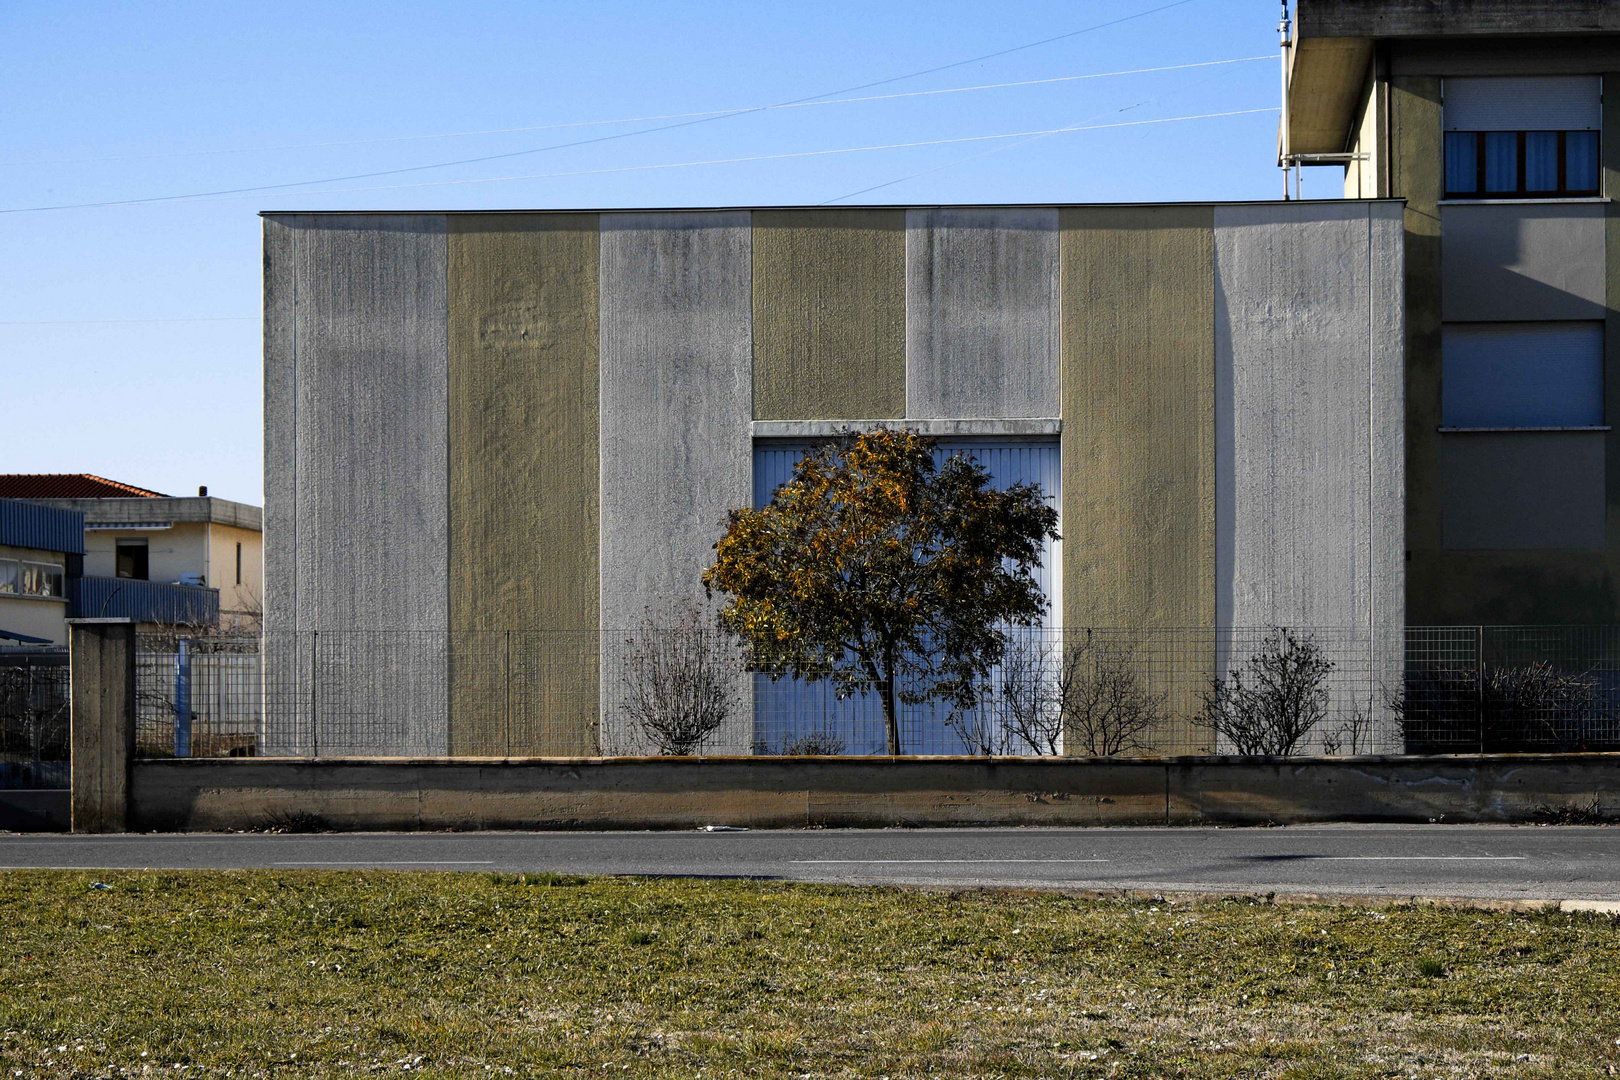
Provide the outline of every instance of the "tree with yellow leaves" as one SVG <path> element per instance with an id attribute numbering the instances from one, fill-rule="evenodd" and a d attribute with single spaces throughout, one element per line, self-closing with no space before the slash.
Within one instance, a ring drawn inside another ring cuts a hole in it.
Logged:
<path id="1" fill-rule="evenodd" d="M 962 453 L 937 464 L 933 440 L 906 432 L 876 431 L 844 436 L 810 451 L 764 508 L 733 510 L 703 584 L 727 597 L 719 621 L 741 640 L 750 667 L 775 679 L 830 680 L 840 699 L 874 690 L 881 700 L 890 754 L 902 753 L 896 706 L 943 700 L 955 717 L 977 705 L 981 686 L 1008 646 L 1003 627 L 1037 625 L 1048 605 L 1035 576 L 1045 538 L 1057 539 L 1057 515 L 1036 483 L 1020 483 L 998 492 L 983 466 Z"/>

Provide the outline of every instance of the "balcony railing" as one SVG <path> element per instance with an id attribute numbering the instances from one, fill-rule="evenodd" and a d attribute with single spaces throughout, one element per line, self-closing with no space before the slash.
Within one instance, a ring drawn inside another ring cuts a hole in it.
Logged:
<path id="1" fill-rule="evenodd" d="M 82 577 L 68 579 L 69 618 L 123 617 L 142 623 L 206 627 L 217 626 L 219 621 L 219 591 L 213 588 L 110 577 Z"/>

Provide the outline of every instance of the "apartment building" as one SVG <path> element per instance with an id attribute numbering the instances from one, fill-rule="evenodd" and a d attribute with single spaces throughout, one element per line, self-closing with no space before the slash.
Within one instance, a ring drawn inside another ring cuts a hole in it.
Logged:
<path id="1" fill-rule="evenodd" d="M 1620 4 L 1577 0 L 1433 2 L 1410 0 L 1298 0 L 1290 57 L 1283 153 L 1301 163 L 1343 162 L 1346 196 L 1405 200 L 1406 332 L 1406 618 L 1413 624 L 1613 624 L 1620 618 L 1620 448 L 1611 422 L 1620 406 L 1620 330 L 1615 321 L 1620 252 L 1613 198 L 1620 173 L 1620 110 L 1605 107 L 1605 90 L 1620 87 Z"/>

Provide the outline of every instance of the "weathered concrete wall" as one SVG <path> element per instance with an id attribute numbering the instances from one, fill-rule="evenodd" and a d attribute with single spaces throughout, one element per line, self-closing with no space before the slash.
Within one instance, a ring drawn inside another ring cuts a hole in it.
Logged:
<path id="1" fill-rule="evenodd" d="M 1042 208 L 909 209 L 906 216 L 907 359 L 906 416 L 918 418 L 970 418 L 1051 417 L 1058 412 L 1061 351 L 1058 210 Z"/>
<path id="2" fill-rule="evenodd" d="M 443 215 L 281 216 L 267 221 L 265 426 L 267 473 L 266 629 L 374 634 L 367 649 L 409 658 L 405 672 L 334 670 L 326 680 L 321 713 L 335 725 L 324 739 L 296 714 L 276 726 L 280 750 L 311 750 L 318 740 L 328 752 L 443 753 L 447 747 L 446 669 L 442 637 L 377 639 L 376 634 L 448 629 L 446 224 Z M 304 703 L 310 675 L 302 648 L 292 657 L 271 657 L 286 702 Z"/>
<path id="3" fill-rule="evenodd" d="M 1606 206 L 1600 205 L 1533 205 L 1463 205 L 1442 207 L 1442 317 L 1449 322 L 1497 322 L 1521 320 L 1588 320 L 1606 317 Z"/>
<path id="4" fill-rule="evenodd" d="M 1372 627 L 1373 613 L 1401 608 L 1403 487 L 1399 458 L 1401 322 L 1396 288 L 1400 273 L 1397 204 L 1295 204 L 1215 208 L 1216 299 L 1217 624 L 1224 626 Z"/>
<path id="5" fill-rule="evenodd" d="M 1601 553 L 1605 544 L 1605 432 L 1505 432 L 1449 436 L 1445 441 L 1444 542 L 1449 550 L 1587 549 Z"/>
<path id="6" fill-rule="evenodd" d="M 658 619 L 668 619 L 675 605 L 704 603 L 701 575 L 710 563 L 730 509 L 752 505 L 751 240 L 747 212 L 604 214 L 601 221 L 600 432 L 601 501 L 600 594 L 605 647 L 620 651 L 627 633 L 641 626 L 647 608 Z M 617 704 L 623 670 L 603 658 L 603 749 L 616 748 L 626 739 Z M 713 750 L 745 752 L 751 741 L 751 710 L 745 706 L 747 687 L 740 684 L 737 721 Z"/>
<path id="7" fill-rule="evenodd" d="M 1297 0 L 1296 13 L 1299 37 L 1417 37 L 1421 36 L 1609 32 L 1620 31 L 1620 9 L 1602 0 L 1409 0 Z"/>
<path id="8" fill-rule="evenodd" d="M 71 825 L 74 832 L 111 833 L 126 832 L 131 763 L 134 759 L 136 700 L 135 625 L 127 620 L 75 620 L 70 626 L 70 743 Z"/>
<path id="9" fill-rule="evenodd" d="M 450 761 L 279 761 L 264 759 L 183 759 L 138 762 L 134 770 L 130 818 L 141 828 L 227 829 L 259 826 L 274 812 L 316 814 L 337 829 L 626 828 L 689 828 L 713 823 L 776 828 L 1003 825 L 1254 824 L 1323 821 L 1508 822 L 1532 820 L 1539 809 L 1594 805 L 1604 814 L 1620 814 L 1617 755 L 1519 756 L 1492 757 L 1094 760 L 825 758 L 817 759 L 585 759 Z"/>
<path id="10" fill-rule="evenodd" d="M 0 789 L 0 830 L 15 832 L 66 832 L 71 828 L 71 791 L 67 789 Z"/>
<path id="11" fill-rule="evenodd" d="M 591 645 L 598 626 L 598 220 L 595 214 L 454 215 L 449 218 L 449 623 L 452 630 L 450 752 L 456 755 L 593 753 L 599 689 L 594 651 L 579 650 L 580 631 Z M 556 649 L 530 650 L 536 636 L 520 632 L 513 650 L 512 631 L 569 631 L 552 639 Z M 579 649 L 574 664 L 535 663 L 541 655 Z M 506 694 L 509 671 L 517 692 Z"/>
<path id="12" fill-rule="evenodd" d="M 904 210 L 837 210 L 755 211 L 752 216 L 754 418 L 764 420 L 844 420 L 897 418 L 905 415 L 906 231 Z"/>

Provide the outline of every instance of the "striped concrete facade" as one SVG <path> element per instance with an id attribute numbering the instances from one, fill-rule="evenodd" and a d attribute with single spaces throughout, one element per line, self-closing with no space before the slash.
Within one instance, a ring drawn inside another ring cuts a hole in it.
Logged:
<path id="1" fill-rule="evenodd" d="M 398 679 L 383 641 L 372 671 L 342 672 L 375 719 L 375 746 L 337 748 L 297 717 L 320 653 L 279 656 L 272 676 L 287 687 L 287 752 L 574 754 L 614 748 L 616 676 L 594 663 L 596 644 L 703 596 L 699 579 L 729 508 L 751 504 L 757 439 L 810 439 L 844 423 L 899 422 L 951 437 L 1060 440 L 1063 533 L 1059 625 L 1163 627 L 1296 622 L 1397 635 L 1403 620 L 1402 214 L 1398 203 L 1336 203 L 404 215 L 266 215 L 266 630 L 430 632 L 445 645 Z M 502 698 L 510 673 L 521 673 L 526 713 Z M 740 726 L 720 749 L 747 753 L 750 733 Z"/>

